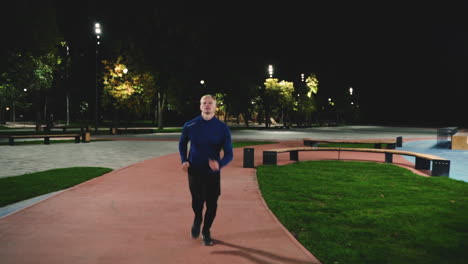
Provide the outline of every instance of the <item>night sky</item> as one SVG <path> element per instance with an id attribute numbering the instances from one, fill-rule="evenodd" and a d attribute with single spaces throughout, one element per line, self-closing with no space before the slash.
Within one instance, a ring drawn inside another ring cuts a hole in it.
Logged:
<path id="1" fill-rule="evenodd" d="M 267 5 L 260 8 L 249 8 L 241 7 L 233 8 L 228 16 L 224 16 L 215 32 L 217 32 L 227 24 L 228 32 L 222 38 L 227 48 L 222 45 L 215 50 L 228 57 L 246 56 L 245 60 L 256 57 L 275 65 L 280 79 L 293 80 L 301 72 L 316 72 L 319 77 L 319 87 L 322 97 L 335 97 L 345 92 L 349 86 L 353 87 L 370 121 L 410 124 L 444 124 L 448 125 L 460 122 L 466 124 L 468 119 L 467 97 L 468 84 L 466 80 L 468 72 L 468 22 L 465 14 L 468 10 L 466 2 L 457 2 L 460 4 L 413 4 L 393 2 L 386 4 L 369 2 L 357 4 L 352 1 L 348 3 L 326 3 L 310 2 L 310 6 L 301 6 L 298 1 L 288 1 L 287 4 Z"/>
<path id="2" fill-rule="evenodd" d="M 241 1 L 201 3 L 197 1 L 168 3 L 140 1 L 80 1 L 74 2 L 56 1 L 60 14 L 59 19 L 63 33 L 71 39 L 84 41 L 92 36 L 92 21 L 100 20 L 105 32 L 105 23 L 121 23 L 122 32 L 106 32 L 106 41 L 112 41 L 112 35 L 125 34 L 131 25 L 141 14 L 164 6 L 164 15 L 170 20 L 186 24 L 202 33 L 203 58 L 196 67 L 201 79 L 205 79 L 208 85 L 220 88 L 228 82 L 234 82 L 242 76 L 254 76 L 261 85 L 267 76 L 267 66 L 272 63 L 275 68 L 274 77 L 289 81 L 298 81 L 301 73 L 315 72 L 319 79 L 319 93 L 321 98 L 339 98 L 352 86 L 368 122 L 440 126 L 445 125 L 468 124 L 468 112 L 466 107 L 468 84 L 468 5 L 466 1 L 457 1 L 455 5 L 447 2 L 434 4 L 423 2 L 419 4 L 395 1 L 388 2 L 374 1 L 281 1 L 275 4 L 271 1 Z"/>

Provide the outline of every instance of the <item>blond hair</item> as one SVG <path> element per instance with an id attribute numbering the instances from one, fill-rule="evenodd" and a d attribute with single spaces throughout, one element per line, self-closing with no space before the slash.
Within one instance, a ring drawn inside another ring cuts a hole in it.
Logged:
<path id="1" fill-rule="evenodd" d="M 203 99 L 208 98 L 212 98 L 214 101 L 216 105 L 217 100 L 216 100 L 215 96 L 214 96 L 210 94 L 207 94 L 203 95 L 200 99 L 200 103 L 201 103 Z"/>

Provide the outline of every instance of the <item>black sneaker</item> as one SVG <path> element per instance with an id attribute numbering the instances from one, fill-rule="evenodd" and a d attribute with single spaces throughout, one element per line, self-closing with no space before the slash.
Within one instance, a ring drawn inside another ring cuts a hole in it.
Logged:
<path id="1" fill-rule="evenodd" d="M 203 232 L 202 235 L 202 241 L 205 246 L 211 246 L 215 243 L 214 242 L 211 237 L 209 230 L 208 232 Z"/>
<path id="2" fill-rule="evenodd" d="M 191 233 L 191 237 L 194 239 L 198 238 L 200 234 L 200 227 L 194 224 L 193 226 L 192 224 Z"/>

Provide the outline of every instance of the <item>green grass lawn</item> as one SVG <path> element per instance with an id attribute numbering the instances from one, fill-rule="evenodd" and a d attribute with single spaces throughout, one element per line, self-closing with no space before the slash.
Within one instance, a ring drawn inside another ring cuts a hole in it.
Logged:
<path id="1" fill-rule="evenodd" d="M 406 263 L 416 264 L 467 263 L 468 255 L 468 183 L 443 177 L 424 177 L 392 164 L 349 161 L 306 161 L 283 166 L 268 165 L 257 167 L 258 182 L 263 196 L 269 207 L 288 230 L 311 252 L 323 263 L 357 263 L 361 264 Z"/>
<path id="2" fill-rule="evenodd" d="M 0 178 L 0 190 L 2 190 L 0 196 L 0 206 L 3 206 L 31 198 L 45 194 L 65 189 L 112 171 L 112 169 L 99 167 L 72 167 L 70 168 L 53 169 L 34 173 L 30 173 L 18 176 Z"/>

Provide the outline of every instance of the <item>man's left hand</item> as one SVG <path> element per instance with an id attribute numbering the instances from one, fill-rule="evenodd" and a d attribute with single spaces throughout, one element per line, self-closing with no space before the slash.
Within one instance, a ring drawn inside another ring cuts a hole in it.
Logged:
<path id="1" fill-rule="evenodd" d="M 210 158 L 209 163 L 209 165 L 212 171 L 219 171 L 220 167 L 219 169 L 219 164 L 217 160 L 211 160 Z"/>

